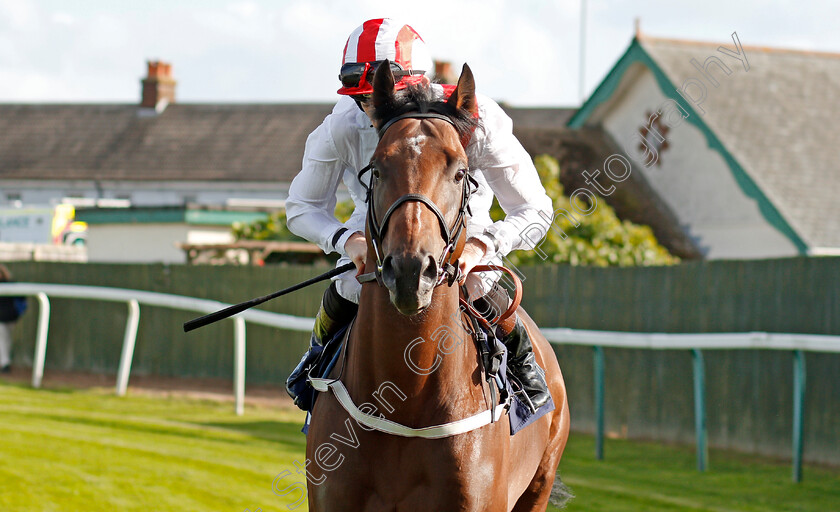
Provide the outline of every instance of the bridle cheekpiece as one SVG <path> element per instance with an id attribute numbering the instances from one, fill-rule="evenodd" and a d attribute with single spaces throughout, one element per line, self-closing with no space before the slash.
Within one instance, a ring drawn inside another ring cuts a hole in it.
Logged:
<path id="1" fill-rule="evenodd" d="M 402 205 L 409 202 L 418 202 L 423 204 L 437 217 L 445 245 L 444 249 L 438 260 L 438 277 L 436 286 L 446 283 L 451 286 L 460 279 L 460 270 L 457 261 L 450 261 L 466 225 L 466 213 L 472 214 L 469 207 L 469 198 L 479 183 L 467 172 L 463 180 L 461 200 L 457 218 L 451 227 L 447 225 L 443 214 L 434 202 L 425 195 L 414 193 L 405 194 L 392 203 L 383 216 L 381 223 L 378 221 L 375 206 L 372 197 L 376 181 L 373 171 L 374 165 L 372 160 L 368 165 L 359 171 L 358 176 L 359 181 L 366 190 L 367 214 L 367 224 L 377 263 L 375 272 L 360 275 L 357 279 L 360 283 L 375 281 L 382 285 L 383 258 L 380 250 L 391 215 Z M 436 113 L 407 113 L 395 117 L 384 124 L 378 131 L 380 141 L 389 127 L 398 121 L 405 119 L 438 119 L 446 122 L 457 130 L 455 123 L 447 116 Z M 371 175 L 367 185 L 362 180 L 362 176 L 369 170 Z"/>

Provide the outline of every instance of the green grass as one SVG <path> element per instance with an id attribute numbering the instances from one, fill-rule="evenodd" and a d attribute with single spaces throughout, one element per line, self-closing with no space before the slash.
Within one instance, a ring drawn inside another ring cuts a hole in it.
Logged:
<path id="1" fill-rule="evenodd" d="M 282 497 L 272 493 L 272 479 L 285 470 L 294 473 L 293 460 L 303 460 L 305 438 L 299 432 L 302 416 L 297 410 L 248 407 L 243 418 L 232 415 L 232 404 L 203 400 L 141 396 L 113 397 L 110 389 L 76 390 L 34 390 L 20 386 L 0 383 L 0 511 L 231 511 L 282 511 L 300 495 L 294 491 Z M 697 474 L 692 450 L 685 448 L 607 440 L 605 462 L 594 461 L 592 437 L 573 435 L 560 470 L 577 496 L 568 511 L 840 511 L 840 472 L 806 467 L 805 483 L 791 484 L 789 464 L 712 451 L 709 473 Z M 295 479 L 284 478 L 284 487 Z"/>
<path id="2" fill-rule="evenodd" d="M 804 482 L 797 484 L 791 482 L 791 464 L 769 459 L 714 450 L 710 452 L 708 472 L 702 474 L 697 471 L 694 447 L 674 446 L 607 439 L 605 445 L 605 461 L 594 460 L 594 438 L 572 434 L 560 467 L 562 479 L 577 496 L 566 509 L 570 512 L 583 511 L 607 511 L 612 512 L 635 511 L 653 512 L 666 511 L 777 511 L 840 511 L 840 471 L 805 467 Z"/>

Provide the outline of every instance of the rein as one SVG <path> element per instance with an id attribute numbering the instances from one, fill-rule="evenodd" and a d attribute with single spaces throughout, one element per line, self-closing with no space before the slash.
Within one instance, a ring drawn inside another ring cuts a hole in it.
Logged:
<path id="1" fill-rule="evenodd" d="M 471 213 L 468 203 L 471 195 L 478 185 L 477 181 L 468 173 L 464 174 L 461 201 L 457 217 L 451 227 L 447 225 L 443 214 L 431 199 L 424 195 L 415 193 L 406 194 L 397 199 L 386 211 L 380 224 L 372 196 L 376 181 L 373 171 L 366 186 L 361 180 L 365 173 L 374 169 L 373 161 L 358 172 L 358 179 L 366 190 L 366 200 L 368 207 L 367 222 L 372 244 L 377 262 L 376 270 L 371 273 L 362 274 L 356 279 L 361 283 L 376 281 L 383 286 L 381 275 L 383 264 L 380 250 L 390 218 L 399 207 L 408 202 L 418 202 L 425 205 L 436 217 L 439 223 L 445 246 L 438 260 L 438 276 L 436 287 L 446 282 L 451 287 L 460 277 L 460 271 L 456 261 L 450 261 L 466 225 L 465 213 Z M 436 113 L 406 113 L 389 120 L 377 131 L 380 139 L 393 124 L 403 119 L 435 119 L 445 121 L 455 129 L 455 123 L 447 116 Z"/>

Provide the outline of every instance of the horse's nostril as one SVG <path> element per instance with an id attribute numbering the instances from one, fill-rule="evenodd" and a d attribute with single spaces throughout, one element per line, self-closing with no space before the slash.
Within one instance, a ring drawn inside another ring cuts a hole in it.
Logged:
<path id="1" fill-rule="evenodd" d="M 432 281 L 436 281 L 438 277 L 438 272 L 437 263 L 433 256 L 429 255 L 425 258 L 422 272 L 422 276 L 427 279 Z"/>
<path id="2" fill-rule="evenodd" d="M 392 256 L 389 255 L 384 258 L 382 265 L 381 274 L 383 279 L 386 283 L 395 281 L 395 276 L 394 271 L 393 260 Z"/>

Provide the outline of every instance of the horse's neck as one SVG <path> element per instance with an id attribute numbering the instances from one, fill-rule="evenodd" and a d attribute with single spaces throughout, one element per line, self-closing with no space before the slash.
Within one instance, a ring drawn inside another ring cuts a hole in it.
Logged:
<path id="1" fill-rule="evenodd" d="M 469 335 L 463 325 L 459 308 L 457 287 L 438 286 L 431 306 L 425 312 L 411 317 L 402 316 L 390 303 L 387 290 L 375 284 L 365 286 L 360 299 L 359 315 L 354 325 L 349 345 L 348 366 L 345 373 L 348 386 L 364 396 L 357 397 L 369 399 L 374 392 L 383 388 L 392 390 L 391 399 L 399 394 L 389 386 L 393 385 L 414 404 L 407 409 L 416 412 L 417 404 L 422 404 L 432 412 L 452 409 L 457 402 L 462 409 L 472 402 L 483 401 L 483 394 L 477 374 L 478 357 Z M 430 418 L 440 419 L 440 415 L 430 414 Z M 401 416 L 398 410 L 393 420 Z"/>

